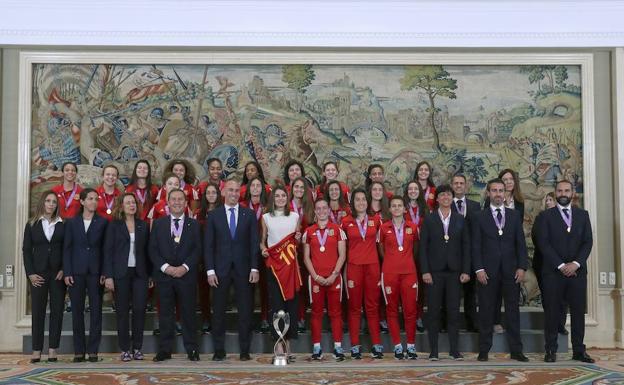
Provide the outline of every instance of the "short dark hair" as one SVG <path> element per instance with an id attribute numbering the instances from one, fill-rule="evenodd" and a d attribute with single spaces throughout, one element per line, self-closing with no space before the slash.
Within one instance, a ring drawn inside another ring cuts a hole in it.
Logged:
<path id="1" fill-rule="evenodd" d="M 487 182 L 486 190 L 489 191 L 490 191 L 491 185 L 494 184 L 502 184 L 504 187 L 504 182 L 499 178 L 495 178 L 490 180 Z"/>
<path id="2" fill-rule="evenodd" d="M 89 193 L 96 193 L 99 197 L 99 195 L 96 190 L 90 187 L 87 187 L 80 192 L 79 197 L 80 201 L 83 201 L 85 200 Z M 81 216 L 84 210 L 84 207 L 81 202 L 81 206 L 79 212 Z"/>
<path id="3" fill-rule="evenodd" d="M 438 196 L 441 194 L 446 192 L 450 192 L 454 198 L 454 192 L 451 187 L 451 186 L 447 184 L 444 184 L 437 187 L 436 186 L 435 200 L 437 201 Z"/>
<path id="4" fill-rule="evenodd" d="M 561 179 L 563 180 L 559 180 L 556 184 L 556 186 L 557 186 L 562 183 L 568 183 L 573 191 L 575 188 L 574 184 L 570 181 L 566 179 Z"/>
<path id="5" fill-rule="evenodd" d="M 466 181 L 467 183 L 467 179 L 465 175 L 461 173 L 457 173 L 452 176 L 451 181 L 455 178 L 457 177 L 459 178 L 463 178 L 465 183 Z"/>
<path id="6" fill-rule="evenodd" d="M 76 171 L 76 172 L 78 171 L 77 164 L 75 162 L 71 161 L 67 161 L 63 163 L 61 167 L 61 171 L 64 171 L 65 166 L 70 165 L 72 165 Z"/>
<path id="7" fill-rule="evenodd" d="M 170 196 L 175 192 L 181 192 L 183 195 L 186 202 L 187 199 L 186 194 L 183 190 L 178 188 L 174 188 L 169 192 L 167 196 L 167 200 L 169 200 Z"/>
<path id="8" fill-rule="evenodd" d="M 404 199 L 403 196 L 399 195 L 393 195 L 389 200 L 390 205 L 392 201 L 398 200 L 405 205 Z"/>

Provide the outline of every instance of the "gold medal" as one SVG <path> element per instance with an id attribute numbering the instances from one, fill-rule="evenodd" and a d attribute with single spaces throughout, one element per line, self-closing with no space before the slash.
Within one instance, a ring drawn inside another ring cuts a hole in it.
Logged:
<path id="1" fill-rule="evenodd" d="M 499 236 L 502 236 L 503 235 L 503 231 L 504 230 L 500 229 L 498 231 Z"/>
<path id="2" fill-rule="evenodd" d="M 404 249 L 403 246 L 399 246 L 398 249 L 401 253 Z"/>
<path id="3" fill-rule="evenodd" d="M 570 233 L 571 231 L 571 227 L 567 227 L 567 232 Z"/>
<path id="4" fill-rule="evenodd" d="M 444 239 L 447 243 L 450 237 L 448 235 L 444 235 Z"/>
<path id="5" fill-rule="evenodd" d="M 325 252 L 325 246 L 320 246 L 320 250 L 321 252 Z"/>
<path id="6" fill-rule="evenodd" d="M 179 236 L 175 236 L 177 237 L 174 237 L 174 241 L 177 243 L 181 242 L 180 241 L 180 237 Z"/>
<path id="7" fill-rule="evenodd" d="M 109 216 L 112 212 L 111 209 L 107 209 L 106 212 Z"/>

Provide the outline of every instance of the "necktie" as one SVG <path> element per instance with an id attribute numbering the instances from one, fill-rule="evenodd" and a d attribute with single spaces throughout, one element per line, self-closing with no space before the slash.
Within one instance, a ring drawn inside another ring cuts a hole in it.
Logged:
<path id="1" fill-rule="evenodd" d="M 569 218 L 569 210 L 567 208 L 563 208 L 562 210 L 564 214 L 567 217 L 565 218 Z"/>
<path id="2" fill-rule="evenodd" d="M 235 237 L 236 229 L 236 221 L 235 210 L 234 208 L 230 208 L 229 210 L 230 212 L 230 216 L 229 227 L 232 239 L 236 238 Z"/>
<path id="3" fill-rule="evenodd" d="M 174 225 L 176 230 L 179 230 L 179 224 L 180 218 L 174 218 Z"/>
<path id="4" fill-rule="evenodd" d="M 499 208 L 496 209 L 497 213 L 497 219 L 500 223 L 502 220 L 502 216 L 501 209 Z"/>
<path id="5" fill-rule="evenodd" d="M 462 204 L 463 206 L 463 200 L 457 200 L 457 202 L 458 212 L 463 213 Z"/>

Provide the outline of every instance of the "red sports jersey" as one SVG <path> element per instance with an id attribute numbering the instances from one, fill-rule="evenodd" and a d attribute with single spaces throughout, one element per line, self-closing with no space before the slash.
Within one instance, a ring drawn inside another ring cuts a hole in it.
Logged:
<path id="1" fill-rule="evenodd" d="M 159 187 L 156 185 L 152 185 L 150 191 L 150 197 L 148 200 L 146 193 L 146 188 L 141 189 L 134 185 L 128 185 L 125 189 L 125 193 L 132 193 L 136 196 L 138 205 L 139 213 L 139 219 L 146 220 L 148 214 L 156 200 L 159 191 Z"/>
<path id="2" fill-rule="evenodd" d="M 427 206 L 428 206 L 430 211 L 433 211 L 436 205 L 435 198 L 436 189 L 434 186 L 427 187 L 424 193 L 426 195 L 424 196 Z"/>
<path id="3" fill-rule="evenodd" d="M 74 184 L 75 193 L 74 190 L 66 191 L 64 189 L 63 184 L 55 185 L 51 190 L 56 194 L 58 202 L 59 211 L 59 216 L 63 219 L 71 218 L 78 214 L 80 211 L 81 206 L 80 201 L 80 194 L 83 189 L 81 186 L 76 183 Z"/>
<path id="4" fill-rule="evenodd" d="M 379 218 L 371 217 L 367 218 L 364 224 L 360 223 L 360 227 L 365 228 L 365 238 L 363 239 L 360 232 L 360 228 L 357 223 L 357 219 L 352 216 L 348 216 L 343 218 L 341 226 L 346 235 L 348 241 L 347 256 L 349 264 L 356 264 L 361 265 L 375 263 L 379 261 L 377 249 L 377 234 L 382 223 Z"/>
<path id="5" fill-rule="evenodd" d="M 101 184 L 96 190 L 99 196 L 98 203 L 96 211 L 98 215 L 108 220 L 108 221 L 112 220 L 112 211 L 116 200 L 122 193 L 115 187 L 113 194 L 109 195 L 104 192 L 104 188 Z"/>
<path id="6" fill-rule="evenodd" d="M 154 204 L 147 217 L 153 223 L 155 220 L 170 214 L 169 208 L 167 202 L 162 199 Z M 184 215 L 189 216 L 189 207 L 187 206 L 184 211 Z"/>
<path id="7" fill-rule="evenodd" d="M 349 187 L 343 182 L 339 182 L 340 186 L 341 192 L 345 201 L 346 202 L 350 202 L 350 194 Z M 326 183 L 325 185 L 318 184 L 315 189 L 316 193 L 316 199 L 323 199 L 324 197 L 324 192 L 326 187 Z"/>
<path id="8" fill-rule="evenodd" d="M 264 212 L 265 207 L 264 207 L 259 203 L 261 202 L 255 203 L 255 204 L 250 201 L 242 201 L 241 203 L 240 201 L 240 206 L 248 208 L 254 211 L 257 220 L 259 221 L 262 216 Z"/>
<path id="9" fill-rule="evenodd" d="M 181 185 L 180 189 L 185 193 L 187 201 L 187 206 L 190 206 L 193 201 L 198 201 L 200 196 L 198 192 L 194 186 L 190 184 L 186 184 L 182 187 Z M 166 201 L 167 199 L 166 189 L 165 186 L 162 186 L 158 193 L 156 200 L 159 201 Z"/>
<path id="10" fill-rule="evenodd" d="M 341 240 L 346 240 L 346 236 L 339 226 L 332 223 L 328 223 L 326 229 L 320 230 L 317 224 L 313 224 L 306 229 L 303 238 L 303 243 L 310 244 L 310 257 L 316 273 L 325 277 L 330 275 L 335 268 L 338 257 L 338 242 Z M 326 232 L 328 232 L 324 251 L 320 251 L 321 244 L 318 236 L 316 232 L 318 229 L 322 238 Z"/>
<path id="11" fill-rule="evenodd" d="M 383 245 L 384 255 L 382 267 L 382 272 L 400 274 L 416 273 L 416 268 L 413 253 L 416 241 L 418 240 L 418 233 L 416 225 L 410 222 L 403 222 L 403 232 L 404 236 L 403 243 L 403 250 L 399 252 L 399 246 L 392 220 L 382 224 L 380 228 L 380 237 L 379 242 Z"/>
<path id="12" fill-rule="evenodd" d="M 349 206 L 345 205 L 345 206 L 340 208 L 336 210 L 330 209 L 329 216 L 329 221 L 332 223 L 340 225 L 343 218 L 344 218 L 351 215 L 351 210 Z"/>
<path id="13" fill-rule="evenodd" d="M 425 217 L 424 213 L 420 212 L 418 208 L 419 207 L 414 208 L 408 205 L 404 216 L 405 220 L 415 224 L 420 232 L 421 227 Z M 414 219 L 416 219 L 417 223 L 414 222 Z"/>

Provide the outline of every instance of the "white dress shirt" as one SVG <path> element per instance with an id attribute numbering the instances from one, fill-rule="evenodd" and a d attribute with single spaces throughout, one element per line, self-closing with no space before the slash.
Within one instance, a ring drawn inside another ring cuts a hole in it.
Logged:
<path id="1" fill-rule="evenodd" d="M 51 221 L 42 216 L 40 219 L 44 233 L 48 241 L 52 241 L 51 240 L 54 233 L 56 223 L 62 222 L 62 218 L 58 217 Z"/>

